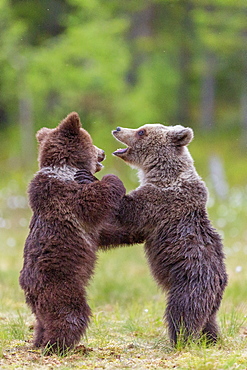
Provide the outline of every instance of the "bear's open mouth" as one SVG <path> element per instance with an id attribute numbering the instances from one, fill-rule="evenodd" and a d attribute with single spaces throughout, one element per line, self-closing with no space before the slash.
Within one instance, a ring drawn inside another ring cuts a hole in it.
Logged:
<path id="1" fill-rule="evenodd" d="M 96 172 L 98 172 L 104 167 L 102 163 L 99 162 L 102 162 L 105 158 L 105 154 L 103 153 L 99 155 L 98 156 L 96 166 Z"/>
<path id="2" fill-rule="evenodd" d="M 113 155 L 121 157 L 123 155 L 127 153 L 130 148 L 127 143 L 119 138 L 118 135 L 121 130 L 122 129 L 118 127 L 116 130 L 112 131 L 113 136 L 115 137 L 117 141 L 118 141 L 122 144 L 126 145 L 126 147 L 124 148 L 120 148 L 115 151 L 112 153 Z"/>
<path id="3" fill-rule="evenodd" d="M 101 163 L 99 163 L 103 161 L 105 157 L 101 158 L 102 157 L 99 158 L 98 156 L 97 167 L 98 165 L 101 169 L 103 166 L 104 165 Z"/>
<path id="4" fill-rule="evenodd" d="M 118 149 L 112 153 L 113 155 L 120 156 L 128 151 L 129 148 L 128 147 L 126 148 L 122 148 Z"/>
<path id="5" fill-rule="evenodd" d="M 95 172 L 99 172 L 103 167 L 104 169 L 104 167 L 99 161 L 98 163 L 97 161 L 96 166 Z"/>

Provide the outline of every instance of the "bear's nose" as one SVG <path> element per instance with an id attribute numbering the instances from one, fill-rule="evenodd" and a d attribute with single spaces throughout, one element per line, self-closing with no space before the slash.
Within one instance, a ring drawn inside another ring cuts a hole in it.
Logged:
<path id="1" fill-rule="evenodd" d="M 117 131 L 121 131 L 121 127 L 117 127 L 116 130 Z"/>

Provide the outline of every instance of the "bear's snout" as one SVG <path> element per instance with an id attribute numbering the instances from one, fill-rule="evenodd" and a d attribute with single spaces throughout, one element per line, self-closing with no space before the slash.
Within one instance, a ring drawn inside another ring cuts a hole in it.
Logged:
<path id="1" fill-rule="evenodd" d="M 102 149 L 100 153 L 98 153 L 98 162 L 100 162 L 104 160 L 105 158 L 105 153 Z"/>
<path id="2" fill-rule="evenodd" d="M 121 127 L 117 127 L 116 130 L 113 131 L 117 132 L 121 131 Z"/>

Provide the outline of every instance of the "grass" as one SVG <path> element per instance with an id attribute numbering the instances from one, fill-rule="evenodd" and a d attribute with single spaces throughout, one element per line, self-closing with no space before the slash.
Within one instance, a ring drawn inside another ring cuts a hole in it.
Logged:
<path id="1" fill-rule="evenodd" d="M 207 348 L 203 342 L 180 346 L 175 350 L 170 347 L 165 326 L 162 319 L 165 306 L 165 296 L 159 291 L 150 274 L 141 245 L 100 253 L 95 276 L 89 288 L 89 301 L 93 311 L 92 321 L 86 337 L 82 339 L 80 345 L 65 356 L 61 355 L 46 356 L 39 350 L 33 350 L 31 344 L 34 320 L 25 304 L 23 294 L 18 284 L 19 271 L 22 265 L 22 256 L 23 244 L 28 231 L 30 212 L 26 203 L 22 188 L 12 182 L 2 189 L 0 195 L 1 208 L 0 217 L 0 251 L 1 255 L 0 272 L 0 369 L 46 369 L 50 368 L 69 369 L 73 368 L 90 369 L 203 369 L 247 369 L 247 324 L 246 320 L 247 302 L 246 282 L 247 278 L 247 243 L 246 224 L 247 212 L 246 207 L 247 195 L 245 189 L 232 189 L 227 201 L 221 201 L 211 198 L 209 211 L 213 222 L 224 236 L 227 267 L 229 275 L 229 284 L 226 290 L 219 314 L 219 320 L 222 332 L 222 339 L 216 346 Z"/>
<path id="2" fill-rule="evenodd" d="M 247 213 L 246 162 L 246 156 L 237 153 L 232 145 L 232 155 L 226 172 L 231 186 L 227 199 L 217 200 L 212 190 L 209 205 L 209 213 L 214 225 L 224 238 L 229 284 L 224 295 L 218 318 L 222 333 L 222 340 L 215 346 L 207 348 L 204 342 L 181 345 L 175 350 L 169 344 L 166 328 L 162 320 L 165 307 L 165 296 L 159 291 L 150 274 L 141 245 L 128 248 L 116 249 L 106 253 L 100 252 L 95 275 L 88 290 L 90 305 L 93 311 L 92 321 L 85 337 L 77 348 L 66 355 L 45 356 L 42 351 L 32 349 L 31 345 L 34 319 L 24 301 L 24 297 L 18 283 L 19 272 L 22 266 L 23 245 L 28 232 L 28 226 L 30 215 L 25 196 L 26 185 L 32 175 L 24 175 L 17 171 L 6 177 L 0 179 L 0 334 L 0 369 L 107 369 L 189 369 L 194 370 L 247 369 L 247 291 L 246 287 L 247 275 L 247 231 L 246 227 Z M 192 150 L 200 174 L 200 167 L 206 168 L 206 161 L 202 154 L 202 141 L 198 139 L 199 144 L 193 143 Z M 240 186 L 235 183 L 233 172 L 234 163 L 239 162 L 242 167 Z M 205 150 L 209 151 L 214 147 L 218 151 L 217 140 L 212 138 L 207 144 Z M 224 142 L 219 155 L 226 156 L 227 146 Z M 202 176 L 207 179 L 206 171 Z"/>

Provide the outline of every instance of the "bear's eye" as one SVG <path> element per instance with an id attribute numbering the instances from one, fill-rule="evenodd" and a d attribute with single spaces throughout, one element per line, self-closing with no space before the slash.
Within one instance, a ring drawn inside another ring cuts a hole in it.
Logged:
<path id="1" fill-rule="evenodd" d="M 138 130 L 138 135 L 141 136 L 145 135 L 146 131 L 145 133 L 145 130 L 140 130 L 139 132 Z"/>

